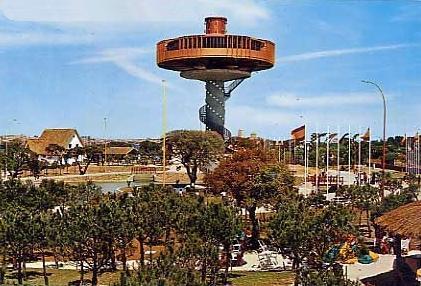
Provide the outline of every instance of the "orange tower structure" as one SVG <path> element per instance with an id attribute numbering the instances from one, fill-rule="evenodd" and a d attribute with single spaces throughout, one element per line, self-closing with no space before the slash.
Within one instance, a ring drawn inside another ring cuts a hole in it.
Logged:
<path id="1" fill-rule="evenodd" d="M 248 36 L 232 35 L 226 34 L 227 19 L 223 17 L 206 17 L 205 22 L 205 35 L 191 35 L 160 41 L 157 45 L 157 63 L 159 67 L 179 72 L 182 78 L 200 80 L 206 82 L 206 105 L 202 106 L 199 111 L 200 120 L 206 125 L 207 130 L 212 130 L 217 132 L 227 139 L 231 137 L 231 133 L 224 127 L 225 121 L 225 101 L 231 96 L 231 92 L 245 79 L 251 76 L 251 72 L 264 70 L 273 67 L 275 60 L 275 44 L 271 41 L 254 38 Z"/>

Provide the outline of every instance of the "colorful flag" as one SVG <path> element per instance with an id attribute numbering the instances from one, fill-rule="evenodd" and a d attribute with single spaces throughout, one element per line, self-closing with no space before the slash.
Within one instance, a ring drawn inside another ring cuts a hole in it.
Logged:
<path id="1" fill-rule="evenodd" d="M 364 136 L 361 136 L 361 139 L 364 141 L 369 141 L 370 139 L 370 128 L 366 129 L 368 130 L 362 135 Z"/>
<path id="2" fill-rule="evenodd" d="M 339 133 L 333 133 L 329 134 L 328 138 L 326 139 L 328 139 L 330 143 L 336 143 L 336 140 L 334 140 L 335 138 L 338 134 Z"/>
<path id="3" fill-rule="evenodd" d="M 292 139 L 296 140 L 297 141 L 303 141 L 305 138 L 305 125 L 303 125 L 291 131 L 291 135 Z"/>
<path id="4" fill-rule="evenodd" d="M 348 133 L 346 133 L 341 137 L 339 142 L 343 142 L 345 139 L 349 139 L 347 137 L 351 134 Z"/>
<path id="5" fill-rule="evenodd" d="M 402 146 L 406 146 L 407 138 L 406 133 L 404 137 L 403 136 L 401 141 L 400 142 L 401 147 Z"/>

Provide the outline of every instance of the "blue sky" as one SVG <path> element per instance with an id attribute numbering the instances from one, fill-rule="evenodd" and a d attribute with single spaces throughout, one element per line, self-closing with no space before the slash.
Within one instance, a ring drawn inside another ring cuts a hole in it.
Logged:
<path id="1" fill-rule="evenodd" d="M 382 113 L 381 98 L 374 87 L 361 83 L 362 79 L 374 81 L 381 85 L 388 99 L 388 135 L 414 133 L 421 127 L 421 1 L 313 1 L 247 0 L 241 1 L 199 0 L 3 0 L 0 4 L 0 133 L 20 133 L 37 136 L 46 127 L 75 127 L 84 135 L 120 138 L 159 137 L 161 133 L 162 96 L 161 79 L 168 81 L 168 129 L 196 129 L 203 128 L 198 119 L 198 109 L 204 102 L 204 86 L 202 82 L 183 80 L 177 73 L 159 69 L 155 63 L 155 43 L 162 39 L 181 35 L 203 33 L 203 18 L 210 15 L 228 16 L 228 32 L 270 39 L 277 44 L 277 62 L 273 69 L 255 74 L 238 87 L 227 104 L 226 125 L 235 134 L 239 128 L 270 138 L 287 138 L 291 129 L 306 121 L 311 130 L 338 129 L 347 130 L 350 123 L 353 132 L 371 127 L 376 138 L 381 135 Z M 106 133 L 103 126 L 103 117 L 108 117 Z"/>

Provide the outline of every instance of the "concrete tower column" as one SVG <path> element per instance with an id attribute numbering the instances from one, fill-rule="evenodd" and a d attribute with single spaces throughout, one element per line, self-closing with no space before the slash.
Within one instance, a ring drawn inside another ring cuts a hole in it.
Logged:
<path id="1" fill-rule="evenodd" d="M 206 82 L 206 118 L 204 123 L 206 124 L 208 130 L 216 131 L 224 138 L 225 108 L 225 98 L 224 81 L 214 81 L 210 80 Z"/>

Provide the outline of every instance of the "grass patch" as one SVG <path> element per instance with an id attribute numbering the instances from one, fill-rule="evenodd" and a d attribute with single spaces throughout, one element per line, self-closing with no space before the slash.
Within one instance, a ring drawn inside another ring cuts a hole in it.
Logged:
<path id="1" fill-rule="evenodd" d="M 231 272 L 229 280 L 232 286 L 290 286 L 293 282 L 294 274 L 291 272 Z M 80 278 L 80 274 L 78 270 L 49 269 L 47 270 L 49 281 L 49 285 L 54 286 L 67 286 L 69 282 L 77 280 Z M 40 286 L 44 286 L 44 280 L 42 274 L 42 269 L 27 269 L 27 278 L 23 285 Z M 99 285 L 112 285 L 115 283 L 119 282 L 120 276 L 120 271 L 115 272 L 108 272 L 102 273 L 99 277 Z M 6 278 L 6 283 L 17 283 L 16 276 L 15 278 L 16 273 L 10 274 Z M 85 273 L 85 279 L 91 279 L 91 273 Z"/>
<path id="2" fill-rule="evenodd" d="M 294 276 L 292 272 L 232 272 L 230 280 L 233 286 L 287 286 L 291 285 L 294 281 Z"/>
<path id="3" fill-rule="evenodd" d="M 52 269 L 48 269 L 47 272 L 48 277 L 50 286 L 67 286 L 69 282 L 81 279 L 79 271 L 75 270 Z M 44 279 L 42 273 L 42 269 L 27 269 L 27 278 L 25 282 L 24 280 L 24 285 L 39 286 L 44 286 Z M 99 281 L 98 285 L 111 285 L 119 281 L 120 276 L 120 272 L 106 272 L 101 274 L 98 279 Z M 16 273 L 12 273 L 14 274 L 9 274 L 6 278 L 6 283 L 17 283 Z M 85 273 L 84 278 L 91 280 L 92 274 L 90 273 Z"/>

